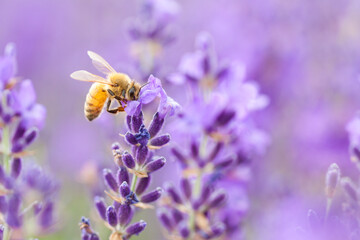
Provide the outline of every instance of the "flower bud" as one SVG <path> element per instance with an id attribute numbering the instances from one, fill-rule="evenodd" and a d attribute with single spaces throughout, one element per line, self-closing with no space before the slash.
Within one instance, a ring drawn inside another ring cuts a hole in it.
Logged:
<path id="1" fill-rule="evenodd" d="M 38 132 L 37 128 L 32 128 L 27 131 L 26 131 L 24 135 L 25 141 L 26 146 L 30 145 L 35 139 L 38 134 Z"/>
<path id="2" fill-rule="evenodd" d="M 105 182 L 108 186 L 110 188 L 114 191 L 117 192 L 118 190 L 118 185 L 110 169 L 103 169 L 103 174 L 105 181 Z"/>
<path id="3" fill-rule="evenodd" d="M 132 215 L 132 213 L 131 206 L 127 204 L 123 204 L 119 206 L 118 215 L 118 220 L 120 224 L 120 225 L 125 226 L 130 222 Z"/>
<path id="4" fill-rule="evenodd" d="M 170 217 L 169 217 L 164 209 L 160 209 L 157 214 L 161 224 L 170 232 L 171 232 L 173 228 L 173 224 L 170 219 Z"/>
<path id="5" fill-rule="evenodd" d="M 121 147 L 120 146 L 119 142 L 114 142 L 111 147 L 113 151 L 114 150 L 120 150 Z"/>
<path id="6" fill-rule="evenodd" d="M 144 230 L 146 226 L 146 222 L 142 220 L 140 220 L 140 222 L 135 223 L 131 225 L 126 228 L 126 232 L 131 236 L 132 235 L 137 235 Z"/>
<path id="7" fill-rule="evenodd" d="M 100 216 L 103 220 L 106 220 L 106 205 L 104 199 L 102 197 L 96 196 L 94 199 L 95 205 L 98 212 Z"/>
<path id="8" fill-rule="evenodd" d="M 142 145 L 137 148 L 136 156 L 136 160 L 137 164 L 141 166 L 145 161 L 147 157 L 148 151 L 148 147 L 144 145 Z"/>
<path id="9" fill-rule="evenodd" d="M 215 164 L 214 168 L 220 170 L 225 168 L 231 166 L 231 165 L 234 161 L 235 160 L 231 157 L 228 158 L 223 160 Z"/>
<path id="10" fill-rule="evenodd" d="M 40 217 L 40 224 L 43 229 L 45 229 L 49 227 L 53 224 L 53 206 L 54 208 L 53 202 L 49 201 L 45 203 L 43 207 L 39 217 Z"/>
<path id="11" fill-rule="evenodd" d="M 7 209 L 7 202 L 5 196 L 0 196 L 0 212 L 4 214 L 6 213 Z"/>
<path id="12" fill-rule="evenodd" d="M 127 169 L 124 167 L 119 167 L 117 174 L 118 184 L 120 184 L 124 182 L 124 181 L 128 183 L 129 183 L 129 175 Z"/>
<path id="13" fill-rule="evenodd" d="M 329 166 L 326 176 L 326 195 L 328 198 L 332 198 L 334 195 L 336 187 L 340 179 L 340 170 L 337 164 L 334 163 Z"/>
<path id="14" fill-rule="evenodd" d="M 180 196 L 173 185 L 169 183 L 165 183 L 164 187 L 167 192 L 171 198 L 175 203 L 182 204 L 182 201 Z"/>
<path id="15" fill-rule="evenodd" d="M 346 193 L 350 198 L 356 202 L 358 201 L 358 192 L 355 185 L 351 180 L 350 178 L 346 177 L 345 177 L 341 179 L 341 184 Z"/>
<path id="16" fill-rule="evenodd" d="M 181 189 L 183 193 L 187 200 L 189 200 L 191 197 L 192 193 L 192 189 L 191 185 L 190 180 L 186 178 L 182 178 L 180 184 Z"/>
<path id="17" fill-rule="evenodd" d="M 144 203 L 149 203 L 153 202 L 157 200 L 161 197 L 162 191 L 163 190 L 159 187 L 154 190 L 142 196 L 140 201 Z"/>
<path id="18" fill-rule="evenodd" d="M 41 211 L 43 208 L 43 204 L 40 202 L 38 202 L 34 204 L 33 207 L 33 211 L 34 215 L 38 215 Z"/>
<path id="19" fill-rule="evenodd" d="M 131 125 L 132 117 L 133 116 L 127 115 L 126 118 L 126 124 L 128 128 L 129 131 L 133 130 L 132 129 L 132 125 L 131 127 L 132 123 Z"/>
<path id="20" fill-rule="evenodd" d="M 164 134 L 166 135 L 162 135 L 154 138 L 150 141 L 150 145 L 160 147 L 170 142 L 170 135 L 168 134 Z"/>
<path id="21" fill-rule="evenodd" d="M 24 149 L 25 148 L 33 142 L 38 134 L 38 130 L 35 128 L 30 128 L 32 129 L 27 130 L 22 138 L 18 139 L 17 141 L 13 143 L 11 151 L 14 153 L 17 153 L 23 151 Z"/>
<path id="22" fill-rule="evenodd" d="M 95 233 L 92 233 L 90 236 L 89 240 L 100 240 L 99 236 Z"/>
<path id="23" fill-rule="evenodd" d="M 145 170 L 150 173 L 151 172 L 157 171 L 158 170 L 164 166 L 166 162 L 166 159 L 163 157 L 161 157 L 157 159 L 150 162 L 145 165 Z"/>
<path id="24" fill-rule="evenodd" d="M 122 156 L 122 160 L 124 164 L 127 168 L 133 169 L 135 166 L 135 161 L 130 153 L 126 152 L 124 152 Z"/>
<path id="25" fill-rule="evenodd" d="M 184 218 L 184 216 L 182 212 L 175 208 L 174 208 L 172 209 L 171 210 L 171 214 L 173 219 L 176 224 L 177 224 L 183 220 Z"/>
<path id="26" fill-rule="evenodd" d="M 212 226 L 211 225 L 212 238 L 214 238 L 218 237 L 224 233 L 225 229 L 225 228 L 224 224 L 220 223 L 218 223 L 216 224 Z"/>
<path id="27" fill-rule="evenodd" d="M 207 184 L 203 186 L 202 189 L 199 201 L 200 204 L 203 204 L 209 197 L 212 191 L 210 186 Z"/>
<path id="28" fill-rule="evenodd" d="M 224 109 L 217 117 L 214 125 L 219 126 L 224 126 L 228 124 L 236 115 L 236 112 L 232 110 L 226 110 Z"/>
<path id="29" fill-rule="evenodd" d="M 4 183 L 5 181 L 6 176 L 4 170 L 2 166 L 0 164 L 0 183 Z"/>
<path id="30" fill-rule="evenodd" d="M 150 175 L 147 176 L 149 177 L 144 178 L 140 178 L 136 187 L 135 194 L 136 192 L 136 195 L 140 196 L 148 187 L 150 183 L 151 179 Z"/>
<path id="31" fill-rule="evenodd" d="M 20 194 L 16 193 L 15 193 L 9 198 L 8 205 L 8 212 L 7 216 L 6 221 L 8 225 L 14 228 L 19 228 L 22 224 L 22 220 L 20 216 L 19 217 L 19 213 L 21 202 L 21 198 Z"/>
<path id="32" fill-rule="evenodd" d="M 312 231 L 314 232 L 319 231 L 319 230 L 321 227 L 321 222 L 316 212 L 310 209 L 308 212 L 308 217 L 309 225 Z"/>
<path id="33" fill-rule="evenodd" d="M 225 192 L 223 190 L 219 190 L 211 194 L 208 205 L 209 210 L 211 208 L 215 208 L 220 206 L 225 203 L 226 197 L 227 197 Z"/>
<path id="34" fill-rule="evenodd" d="M 11 176 L 16 179 L 20 174 L 22 165 L 21 163 L 21 159 L 19 158 L 15 158 L 12 160 L 11 169 Z"/>
<path id="35" fill-rule="evenodd" d="M 117 217 L 115 209 L 113 206 L 109 206 L 107 209 L 106 213 L 106 217 L 107 221 L 110 225 L 114 227 L 115 226 L 117 225 Z"/>
<path id="36" fill-rule="evenodd" d="M 156 136 L 162 127 L 165 119 L 160 117 L 158 112 L 154 115 L 149 127 L 149 133 L 151 137 L 152 138 Z"/>
<path id="37" fill-rule="evenodd" d="M 127 132 L 125 135 L 125 139 L 128 143 L 132 145 L 136 145 L 138 142 L 136 139 L 135 135 L 131 134 L 133 133 Z"/>
<path id="38" fill-rule="evenodd" d="M 182 153 L 179 152 L 176 148 L 172 148 L 171 151 L 174 156 L 175 156 L 182 166 L 182 167 L 186 167 L 187 165 L 187 161 L 185 157 L 184 157 Z"/>
<path id="39" fill-rule="evenodd" d="M 210 161 L 214 160 L 223 147 L 224 146 L 223 142 L 218 142 L 214 147 L 209 157 L 209 161 Z"/>
<path id="40" fill-rule="evenodd" d="M 119 189 L 120 192 L 122 197 L 125 198 L 131 193 L 130 187 L 129 187 L 128 183 L 124 181 L 120 186 Z"/>
<path id="41" fill-rule="evenodd" d="M 179 232 L 182 238 L 187 239 L 190 235 L 190 230 L 186 222 L 181 222 L 179 225 Z"/>
<path id="42" fill-rule="evenodd" d="M 132 125 L 132 130 L 135 132 L 139 132 L 140 129 L 143 124 L 143 113 L 140 111 L 139 115 L 134 115 L 133 114 L 131 123 Z"/>
<path id="43" fill-rule="evenodd" d="M 12 142 L 17 142 L 19 139 L 23 137 L 27 129 L 27 121 L 25 120 L 21 120 L 17 126 L 17 127 L 14 134 L 12 138 Z"/>
<path id="44" fill-rule="evenodd" d="M 0 226 L 0 240 L 3 240 L 4 232 L 5 229 L 3 225 L 1 223 Z"/>
<path id="45" fill-rule="evenodd" d="M 199 157 L 199 146 L 197 142 L 193 141 L 191 144 L 191 153 L 193 158 L 196 159 Z"/>

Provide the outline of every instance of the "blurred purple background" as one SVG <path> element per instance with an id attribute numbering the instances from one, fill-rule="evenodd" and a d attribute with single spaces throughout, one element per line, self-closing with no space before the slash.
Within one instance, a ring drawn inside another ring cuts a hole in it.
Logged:
<path id="1" fill-rule="evenodd" d="M 284 237 L 290 229 L 305 221 L 307 209 L 316 208 L 324 212 L 324 176 L 330 163 L 337 162 L 346 176 L 355 174 L 349 159 L 346 125 L 360 107 L 359 85 L 360 53 L 360 2 L 353 0 L 337 1 L 321 0 L 317 1 L 281 0 L 262 1 L 214 0 L 183 0 L 179 2 L 181 10 L 173 25 L 176 41 L 164 49 L 161 61 L 165 74 L 175 71 L 183 54 L 194 50 L 194 38 L 201 31 L 208 31 L 213 37 L 216 49 L 222 59 L 236 60 L 245 64 L 247 68 L 247 79 L 256 81 L 262 92 L 270 97 L 270 104 L 267 109 L 256 114 L 257 123 L 270 134 L 271 144 L 263 158 L 255 160 L 250 195 L 252 205 L 246 226 L 249 239 L 271 239 L 272 231 L 286 222 L 291 226 L 277 233 L 276 237 Z M 69 207 L 83 206 L 79 203 L 65 206 L 79 196 L 87 194 L 83 183 L 68 184 L 78 180 L 80 169 L 91 160 L 103 165 L 111 163 L 110 146 L 119 131 L 123 120 L 119 117 L 116 124 L 107 116 L 90 123 L 83 117 L 83 106 L 90 84 L 74 81 L 69 76 L 74 70 L 85 69 L 97 74 L 86 53 L 87 49 L 95 51 L 105 58 L 119 71 L 131 72 L 130 40 L 126 32 L 126 21 L 137 14 L 137 1 L 114 0 L 106 1 L 84 1 L 6 0 L 0 2 L 0 48 L 13 41 L 17 47 L 19 76 L 33 80 L 38 96 L 38 102 L 44 104 L 48 111 L 47 122 L 37 146 L 37 157 L 43 162 L 49 162 L 50 167 L 64 182 L 65 218 L 71 222 L 59 224 L 64 235 L 78 234 L 77 225 L 79 215 L 73 214 Z M 178 92 L 171 97 L 181 102 L 182 92 L 168 85 L 168 92 Z M 85 215 L 89 201 L 80 210 Z M 288 216 L 283 215 L 285 209 L 289 209 Z M 114 129 L 105 124 L 120 127 Z M 296 209 L 292 208 L 296 200 Z"/>

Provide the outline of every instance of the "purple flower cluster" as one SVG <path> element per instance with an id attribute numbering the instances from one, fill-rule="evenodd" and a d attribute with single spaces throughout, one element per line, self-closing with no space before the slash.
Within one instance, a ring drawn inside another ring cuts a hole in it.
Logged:
<path id="1" fill-rule="evenodd" d="M 128 32 L 133 42 L 132 47 L 132 54 L 135 58 L 137 67 L 140 71 L 140 73 L 143 78 L 148 76 L 157 72 L 158 66 L 157 60 L 162 51 L 162 48 L 171 43 L 174 39 L 174 35 L 172 34 L 170 25 L 178 13 L 179 7 L 176 1 L 172 0 L 141 0 L 139 6 L 140 10 L 137 17 L 129 20 L 128 28 Z"/>
<path id="2" fill-rule="evenodd" d="M 218 59 L 211 38 L 208 34 L 204 33 L 198 36 L 196 43 L 196 51 L 185 55 L 181 61 L 178 72 L 170 75 L 168 79 L 175 84 L 190 90 L 186 96 L 188 100 L 174 125 L 172 135 L 176 138 L 175 142 L 179 147 L 172 148 L 172 152 L 182 167 L 182 176 L 179 187 L 181 191 L 171 183 L 165 186 L 167 198 L 162 202 L 163 208 L 158 213 L 158 217 L 167 231 L 167 239 L 212 239 L 220 237 L 224 239 L 240 239 L 242 235 L 241 223 L 248 207 L 245 185 L 249 177 L 249 161 L 264 149 L 268 141 L 266 134 L 254 127 L 250 120 L 250 112 L 265 107 L 268 101 L 266 97 L 260 94 L 256 85 L 250 82 L 244 82 L 244 67 L 235 63 L 224 63 Z"/>
<path id="3" fill-rule="evenodd" d="M 1 97 L 0 114 L 2 125 L 3 138 L 2 145 L 2 150 L 4 154 L 8 155 L 12 154 L 21 155 L 24 149 L 33 142 L 37 135 L 38 129 L 43 128 L 46 112 L 44 107 L 36 102 L 36 94 L 33 86 L 31 80 L 19 80 L 16 76 L 16 69 L 15 48 L 13 44 L 8 44 L 5 49 L 5 55 L 0 60 L 0 93 Z M 14 126 L 14 132 L 10 133 L 9 126 Z M 11 141 L 6 143 L 8 137 Z"/>
<path id="4" fill-rule="evenodd" d="M 38 166 L 34 164 L 23 164 L 23 157 L 27 155 L 26 148 L 33 142 L 37 135 L 39 129 L 43 127 L 46 113 L 45 108 L 36 102 L 36 95 L 31 80 L 20 80 L 15 77 L 16 69 L 15 48 L 13 44 L 8 44 L 5 49 L 5 55 L 0 58 L 0 91 L 1 101 L 0 105 L 1 131 L 1 151 L 2 159 L 0 167 L 0 214 L 3 221 L 1 231 L 5 239 L 24 239 L 29 236 L 43 235 L 51 230 L 54 224 L 54 201 L 59 186 L 53 176 L 46 173 Z"/>
<path id="5" fill-rule="evenodd" d="M 138 222 L 130 224 L 136 209 L 151 209 L 154 207 L 149 204 L 156 201 L 161 197 L 163 190 L 159 187 L 148 191 L 149 186 L 152 174 L 160 169 L 165 165 L 166 161 L 164 157 L 154 155 L 154 151 L 164 146 L 170 142 L 170 134 L 159 134 L 163 126 L 166 116 L 176 111 L 179 105 L 169 97 L 165 93 L 161 86 L 160 80 L 150 75 L 148 85 L 141 90 L 139 100 L 130 102 L 126 109 L 129 114 L 126 118 L 126 123 L 128 130 L 124 136 L 125 141 L 130 146 L 130 150 L 126 150 L 121 148 L 119 143 L 114 143 L 112 149 L 116 166 L 117 166 L 116 175 L 109 168 L 103 169 L 103 175 L 104 181 L 107 187 L 106 194 L 113 202 L 108 206 L 102 196 L 95 196 L 95 205 L 99 215 L 107 227 L 111 229 L 110 239 L 117 240 L 124 239 L 128 239 L 144 230 L 146 226 L 146 222 L 142 220 Z M 158 95 L 160 99 L 159 109 L 154 115 L 148 127 L 145 126 L 142 108 L 142 104 L 146 104 L 154 100 Z M 82 239 L 98 239 L 98 237 L 94 232 L 90 230 L 88 220 L 82 219 Z"/>

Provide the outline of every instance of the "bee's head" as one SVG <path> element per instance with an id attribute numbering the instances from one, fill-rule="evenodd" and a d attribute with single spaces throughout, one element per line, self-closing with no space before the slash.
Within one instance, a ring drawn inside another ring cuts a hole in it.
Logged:
<path id="1" fill-rule="evenodd" d="M 129 86 L 127 93 L 127 99 L 132 100 L 137 100 L 139 98 L 140 88 L 141 90 L 141 85 L 132 81 L 130 85 Z"/>

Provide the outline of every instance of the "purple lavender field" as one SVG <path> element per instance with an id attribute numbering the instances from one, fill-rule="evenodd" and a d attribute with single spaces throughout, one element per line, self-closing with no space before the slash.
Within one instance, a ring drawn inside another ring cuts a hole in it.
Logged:
<path id="1" fill-rule="evenodd" d="M 215 0 L 169 0 L 49 1 L 2 0 L 0 7 L 0 240 L 44 239 L 119 240 L 153 239 L 184 240 L 283 240 L 360 240 L 360 2 L 355 0 L 333 1 L 271 0 L 267 1 Z"/>

